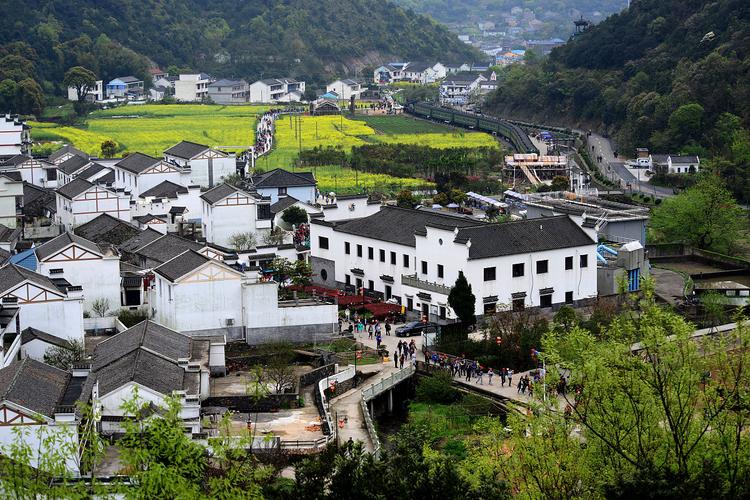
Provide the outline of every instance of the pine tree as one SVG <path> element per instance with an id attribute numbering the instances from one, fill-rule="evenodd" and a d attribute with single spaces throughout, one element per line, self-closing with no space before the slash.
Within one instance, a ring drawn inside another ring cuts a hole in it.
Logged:
<path id="1" fill-rule="evenodd" d="M 474 312 L 475 308 L 476 298 L 472 291 L 472 288 L 466 279 L 462 271 L 459 271 L 459 275 L 455 283 L 450 292 L 448 299 L 449 304 L 465 327 L 474 324 L 476 320 Z"/>

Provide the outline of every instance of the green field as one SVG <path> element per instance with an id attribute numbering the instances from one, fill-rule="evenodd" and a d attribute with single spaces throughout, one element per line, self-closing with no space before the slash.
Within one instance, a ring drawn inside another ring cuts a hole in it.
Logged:
<path id="1" fill-rule="evenodd" d="M 414 134 L 437 133 L 453 133 L 457 130 L 447 125 L 422 120 L 405 115 L 357 115 L 356 120 L 363 121 L 369 126 L 377 132 L 383 134 Z"/>
<path id="2" fill-rule="evenodd" d="M 70 143 L 93 155 L 99 155 L 101 142 L 110 138 L 118 144 L 120 151 L 139 152 L 159 156 L 166 149 L 183 139 L 212 146 L 250 146 L 254 141 L 254 130 L 255 116 L 265 110 L 267 106 L 169 105 L 131 105 L 96 111 L 88 115 L 86 129 L 50 124 L 32 124 L 32 138 L 36 141 L 61 141 Z"/>

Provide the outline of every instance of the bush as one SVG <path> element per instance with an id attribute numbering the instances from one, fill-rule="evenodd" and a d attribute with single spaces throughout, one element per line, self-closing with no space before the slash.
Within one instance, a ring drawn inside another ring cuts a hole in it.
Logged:
<path id="1" fill-rule="evenodd" d="M 418 384 L 416 390 L 417 401 L 445 404 L 450 404 L 455 402 L 460 398 L 460 394 L 452 388 L 452 378 L 449 372 L 445 371 L 437 371 L 432 376 L 421 379 Z"/>
<path id="2" fill-rule="evenodd" d="M 125 327 L 130 328 L 141 322 L 145 320 L 149 317 L 147 312 L 142 310 L 137 310 L 121 309 L 118 313 L 118 319 Z"/>

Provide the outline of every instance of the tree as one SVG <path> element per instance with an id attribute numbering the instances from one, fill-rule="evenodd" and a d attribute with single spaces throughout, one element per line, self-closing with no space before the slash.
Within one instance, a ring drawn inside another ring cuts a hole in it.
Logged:
<path id="1" fill-rule="evenodd" d="M 293 205 L 284 210 L 282 214 L 282 220 L 288 224 L 293 225 L 299 225 L 308 222 L 308 216 L 306 211 L 300 207 Z"/>
<path id="2" fill-rule="evenodd" d="M 264 372 L 266 376 L 274 385 L 274 392 L 279 395 L 287 388 L 294 387 L 297 377 L 295 377 L 295 369 L 292 363 L 294 359 L 294 353 L 291 344 L 287 343 L 281 343 L 270 346 L 270 351 L 274 353 L 270 361 L 265 368 Z"/>
<path id="3" fill-rule="evenodd" d="M 471 326 L 476 322 L 475 311 L 476 298 L 472 292 L 472 288 L 466 279 L 462 271 L 459 271 L 459 275 L 449 294 L 448 301 L 450 306 L 456 314 L 465 327 Z"/>
<path id="4" fill-rule="evenodd" d="M 84 67 L 80 66 L 76 66 L 69 69 L 65 74 L 63 80 L 63 85 L 68 88 L 72 87 L 75 89 L 78 102 L 82 103 L 85 102 L 87 95 L 90 91 L 96 87 L 96 75 L 92 72 Z"/>
<path id="5" fill-rule="evenodd" d="M 107 315 L 110 310 L 110 303 L 109 299 L 105 298 L 99 298 L 94 300 L 92 304 L 92 311 L 99 317 L 103 317 L 107 316 Z"/>
<path id="6" fill-rule="evenodd" d="M 67 346 L 54 346 L 47 349 L 44 354 L 44 363 L 51 365 L 66 371 L 70 370 L 75 363 L 81 361 L 85 358 L 85 350 L 84 343 L 80 340 L 72 339 L 67 341 Z"/>
<path id="7" fill-rule="evenodd" d="M 257 245 L 257 240 L 255 234 L 250 232 L 243 233 L 236 233 L 229 237 L 229 243 L 234 250 L 241 251 L 245 251 L 249 250 L 253 248 Z"/>
<path id="8" fill-rule="evenodd" d="M 116 142 L 110 139 L 107 139 L 101 143 L 100 147 L 101 153 L 104 158 L 113 158 L 116 154 L 118 146 Z"/>
<path id="9" fill-rule="evenodd" d="M 564 176 L 557 176 L 553 178 L 550 186 L 552 191 L 567 191 L 570 185 L 568 177 Z"/>
<path id="10" fill-rule="evenodd" d="M 466 195 L 462 190 L 456 188 L 452 189 L 451 189 L 449 197 L 450 197 L 450 200 L 454 203 L 459 204 L 463 203 L 466 199 Z"/>
<path id="11" fill-rule="evenodd" d="M 440 192 L 433 196 L 432 201 L 433 204 L 438 204 L 444 206 L 448 204 L 448 196 L 444 193 Z"/>
<path id="12" fill-rule="evenodd" d="M 674 197 L 666 199 L 655 209 L 651 220 L 650 229 L 654 239 L 660 242 L 674 242 L 685 243 L 700 248 L 725 253 L 733 252 L 744 228 L 744 218 L 742 209 L 736 203 L 730 192 L 726 189 L 721 179 L 714 175 L 707 174 L 702 177 L 697 184 Z"/>
<path id="13" fill-rule="evenodd" d="M 44 95 L 42 90 L 38 83 L 32 79 L 28 78 L 21 81 L 18 85 L 16 91 L 15 105 L 17 112 L 25 114 L 33 114 L 40 117 L 44 104 Z"/>
<path id="14" fill-rule="evenodd" d="M 398 207 L 407 208 L 413 208 L 417 205 L 417 201 L 410 190 L 402 190 L 397 193 L 396 199 Z"/>
<path id="15" fill-rule="evenodd" d="M 701 136 L 703 129 L 704 108 L 700 104 L 694 103 L 689 103 L 681 106 L 672 113 L 669 118 L 669 130 L 678 147 L 684 145 L 690 141 L 697 141 Z"/>
<path id="16" fill-rule="evenodd" d="M 286 232 L 280 227 L 276 226 L 271 231 L 264 235 L 264 243 L 268 245 L 272 245 L 277 246 L 283 244 L 284 240 L 286 236 Z"/>

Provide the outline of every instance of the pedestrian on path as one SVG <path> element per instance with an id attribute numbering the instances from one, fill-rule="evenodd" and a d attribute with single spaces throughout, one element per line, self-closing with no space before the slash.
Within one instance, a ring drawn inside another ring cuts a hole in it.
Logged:
<path id="1" fill-rule="evenodd" d="M 522 376 L 519 380 L 517 387 L 517 394 L 521 394 L 523 378 Z"/>
<path id="2" fill-rule="evenodd" d="M 479 385 L 483 385 L 483 374 L 484 376 L 483 370 L 481 366 L 478 366 L 476 374 L 477 376 L 477 383 L 479 383 Z"/>
<path id="3" fill-rule="evenodd" d="M 399 358 L 398 353 L 395 349 L 393 353 L 394 363 L 394 365 L 397 369 L 398 367 Z"/>
<path id="4" fill-rule="evenodd" d="M 500 376 L 501 378 L 501 386 L 503 386 L 505 385 L 506 375 L 506 368 L 501 368 Z"/>
<path id="5" fill-rule="evenodd" d="M 512 382 L 513 370 L 511 369 L 507 369 L 508 382 L 508 386 L 511 387 L 512 387 Z"/>
<path id="6" fill-rule="evenodd" d="M 492 368 L 490 367 L 487 374 L 488 376 L 488 384 L 491 385 L 492 385 L 492 378 L 494 374 Z"/>

